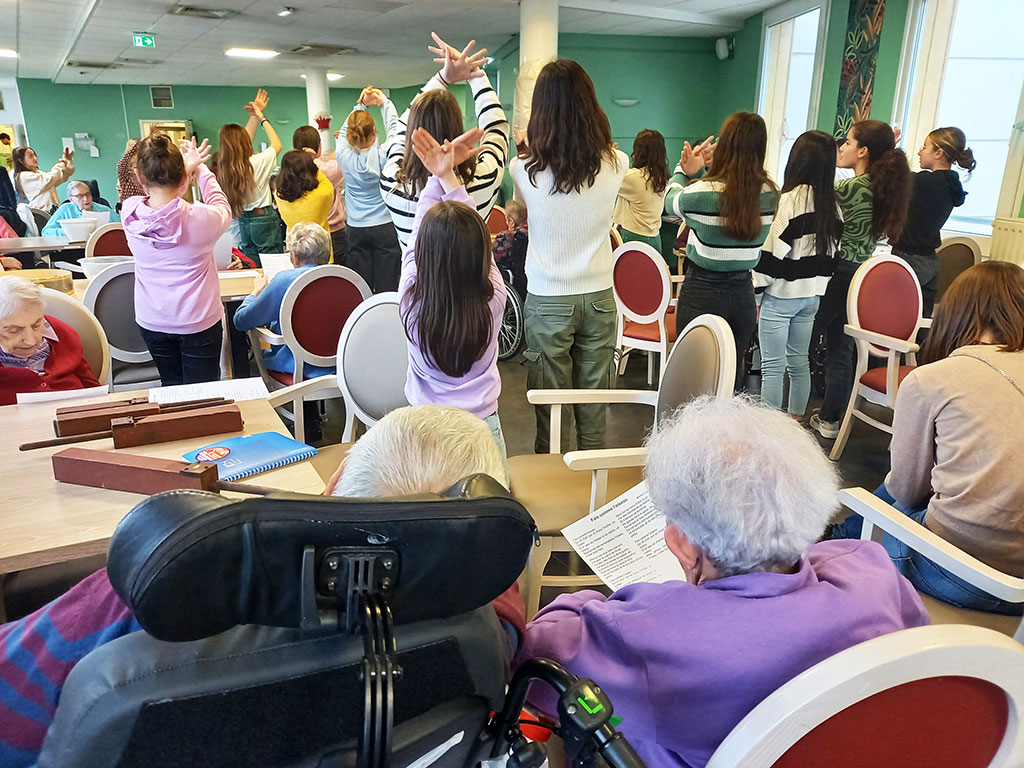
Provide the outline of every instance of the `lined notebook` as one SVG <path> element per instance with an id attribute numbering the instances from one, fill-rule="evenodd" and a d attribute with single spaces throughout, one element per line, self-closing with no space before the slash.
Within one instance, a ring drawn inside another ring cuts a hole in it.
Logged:
<path id="1" fill-rule="evenodd" d="M 218 465 L 218 476 L 220 480 L 233 481 L 310 458 L 317 454 L 317 449 L 276 432 L 267 432 L 229 438 L 182 455 L 187 462 L 200 461 L 214 463 Z"/>

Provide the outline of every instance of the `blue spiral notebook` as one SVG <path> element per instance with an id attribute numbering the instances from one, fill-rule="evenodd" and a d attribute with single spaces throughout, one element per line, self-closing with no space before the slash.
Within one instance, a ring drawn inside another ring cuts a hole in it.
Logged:
<path id="1" fill-rule="evenodd" d="M 185 460 L 191 462 L 202 461 L 217 464 L 219 480 L 233 481 L 310 458 L 317 454 L 317 449 L 276 432 L 267 432 L 229 438 L 182 455 Z"/>

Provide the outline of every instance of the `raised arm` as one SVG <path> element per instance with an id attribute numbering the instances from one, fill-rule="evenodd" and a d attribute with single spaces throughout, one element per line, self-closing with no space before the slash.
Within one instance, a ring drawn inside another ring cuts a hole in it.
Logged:
<path id="1" fill-rule="evenodd" d="M 713 141 L 713 137 L 709 137 L 697 147 L 692 147 L 688 141 L 684 142 L 680 160 L 668 185 L 665 201 L 665 212 L 680 217 L 684 217 L 686 211 L 683 192 L 685 187 L 693 181 L 703 175 L 704 167 L 704 154 Z"/>
<path id="2" fill-rule="evenodd" d="M 269 99 L 266 90 L 260 88 L 254 100 L 244 107 L 245 111 L 250 115 L 245 128 L 251 139 L 255 138 L 256 131 L 260 121 L 255 112 L 256 108 L 261 111 L 265 110 L 269 102 Z"/>

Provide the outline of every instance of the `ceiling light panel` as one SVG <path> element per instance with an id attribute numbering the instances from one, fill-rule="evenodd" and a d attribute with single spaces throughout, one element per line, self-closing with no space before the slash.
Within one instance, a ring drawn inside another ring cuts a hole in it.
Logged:
<path id="1" fill-rule="evenodd" d="M 263 49 L 236 47 L 232 47 L 225 51 L 225 55 L 238 58 L 259 59 L 268 59 L 273 58 L 279 55 L 278 51 Z"/>

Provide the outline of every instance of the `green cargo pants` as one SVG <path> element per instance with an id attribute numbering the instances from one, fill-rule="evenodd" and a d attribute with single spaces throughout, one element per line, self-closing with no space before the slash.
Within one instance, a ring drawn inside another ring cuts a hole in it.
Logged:
<path id="1" fill-rule="evenodd" d="M 525 306 L 526 358 L 528 367 L 527 384 L 529 389 L 595 389 L 612 387 L 613 353 L 616 323 L 616 307 L 612 289 L 597 292 L 562 296 L 539 296 L 528 293 Z M 567 452 L 569 444 L 570 412 L 575 416 L 578 449 L 604 448 L 606 404 L 587 404 L 562 408 L 560 453 Z M 535 442 L 535 452 L 546 453 L 549 449 L 549 406 L 536 406 L 537 431 Z"/>

